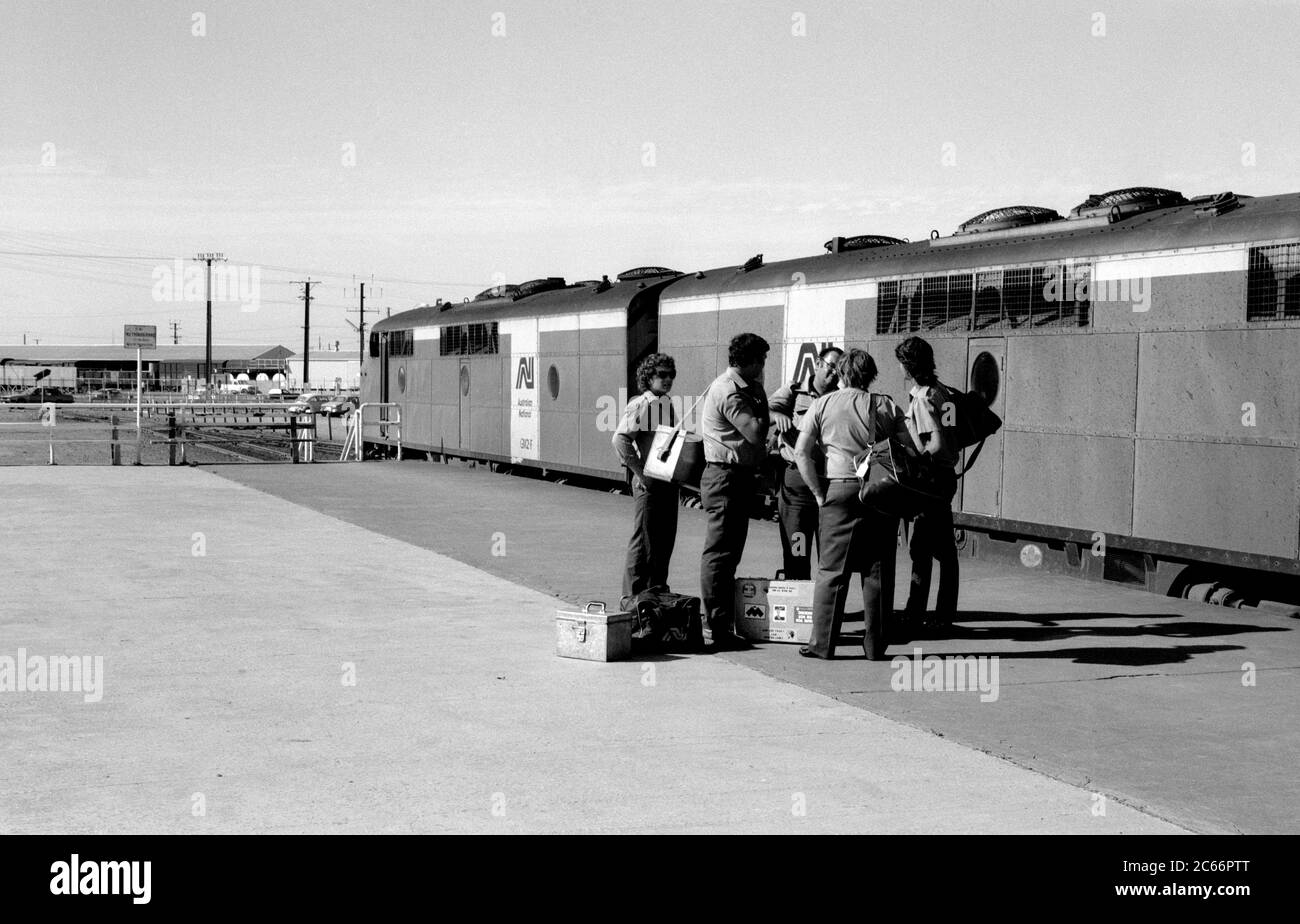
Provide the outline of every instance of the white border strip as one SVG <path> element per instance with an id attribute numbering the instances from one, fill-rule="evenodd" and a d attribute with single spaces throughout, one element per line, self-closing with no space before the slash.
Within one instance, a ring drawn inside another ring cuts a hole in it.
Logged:
<path id="1" fill-rule="evenodd" d="M 1243 244 L 1228 248 L 1207 251 L 1172 253 L 1142 256 L 1099 257 L 1094 266 L 1095 278 L 1100 281 L 1140 278 L 1148 278 L 1228 272 L 1245 272 L 1247 268 L 1247 247 Z"/>
<path id="2" fill-rule="evenodd" d="M 604 311 L 581 314 L 577 316 L 579 330 L 587 330 L 617 328 L 623 328 L 626 324 L 626 311 L 621 309 L 614 309 Z"/>
<path id="3" fill-rule="evenodd" d="M 541 316 L 538 320 L 538 332 L 551 332 L 574 331 L 579 330 L 579 315 L 574 314 L 567 315 Z"/>

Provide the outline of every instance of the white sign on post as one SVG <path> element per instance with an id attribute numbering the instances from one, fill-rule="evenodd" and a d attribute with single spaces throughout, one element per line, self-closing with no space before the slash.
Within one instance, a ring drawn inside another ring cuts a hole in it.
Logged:
<path id="1" fill-rule="evenodd" d="M 129 325 L 124 325 L 124 347 L 139 349 L 156 349 L 157 343 L 157 327 L 153 325 Z"/>
<path id="2" fill-rule="evenodd" d="M 124 325 L 124 348 L 135 348 L 137 353 L 136 383 L 137 387 L 136 414 L 137 437 L 136 444 L 136 465 L 141 464 L 141 437 L 142 371 L 142 349 L 157 349 L 157 325 Z"/>

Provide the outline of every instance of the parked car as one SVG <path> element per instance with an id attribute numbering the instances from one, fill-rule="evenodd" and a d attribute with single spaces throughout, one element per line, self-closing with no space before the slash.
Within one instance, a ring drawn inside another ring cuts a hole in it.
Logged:
<path id="1" fill-rule="evenodd" d="M 343 416 L 356 410 L 359 405 L 358 399 L 353 396 L 339 396 L 332 399 L 321 406 L 320 412 L 327 416 Z"/>
<path id="2" fill-rule="evenodd" d="M 288 412 L 292 414 L 317 414 L 321 412 L 322 405 L 329 401 L 331 396 L 325 394 L 310 393 L 299 396 L 289 407 Z"/>
<path id="3" fill-rule="evenodd" d="M 76 400 L 73 393 L 63 388 L 50 386 L 33 388 L 0 397 L 0 401 L 7 403 L 38 404 L 47 402 L 64 403 L 72 403 Z"/>

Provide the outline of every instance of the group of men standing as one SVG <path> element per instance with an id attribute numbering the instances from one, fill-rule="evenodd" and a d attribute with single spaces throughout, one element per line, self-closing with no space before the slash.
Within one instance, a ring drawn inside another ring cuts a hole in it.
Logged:
<path id="1" fill-rule="evenodd" d="M 749 643 L 735 632 L 735 579 L 747 539 L 751 512 L 761 488 L 761 473 L 773 449 L 780 454 L 778 509 L 785 579 L 810 580 L 814 544 L 824 560 L 828 557 L 819 540 L 831 480 L 823 458 L 819 468 L 800 470 L 796 447 L 812 409 L 840 388 L 845 373 L 852 376 L 851 390 L 868 402 L 879 397 L 864 390 L 875 376 L 875 364 L 864 351 L 825 347 L 819 354 L 811 374 L 803 380 L 784 384 L 768 397 L 763 388 L 763 374 L 770 347 L 760 335 L 742 332 L 729 341 L 727 369 L 713 381 L 700 401 L 700 427 L 705 463 L 699 491 L 707 521 L 700 580 L 705 613 L 707 650 L 745 649 Z M 631 595 L 654 586 L 666 586 L 669 562 L 675 542 L 679 493 L 675 485 L 644 476 L 641 444 L 636 438 L 651 420 L 676 425 L 667 396 L 677 372 L 672 357 L 657 353 L 645 358 L 637 372 L 639 394 L 629 402 L 612 442 L 631 475 L 634 500 L 634 525 L 624 577 L 624 593 Z M 913 563 L 912 585 L 905 613 L 913 633 L 953 618 L 956 608 L 957 562 L 949 503 L 916 518 L 910 545 Z M 926 341 L 913 337 L 899 345 L 896 355 L 904 373 L 913 383 L 908 413 L 896 421 L 924 453 L 951 471 L 956 455 L 946 444 L 940 421 L 945 395 L 934 373 L 933 355 Z M 861 564 L 860 540 L 839 529 L 846 547 L 832 550 L 835 567 L 850 570 Z M 936 557 L 940 564 L 940 594 L 935 617 L 926 624 L 931 564 Z M 822 657 L 832 657 L 838 617 L 830 640 L 821 639 Z M 886 584 L 885 613 L 892 613 L 892 569 Z M 864 362 L 870 365 L 870 376 L 863 376 Z"/>

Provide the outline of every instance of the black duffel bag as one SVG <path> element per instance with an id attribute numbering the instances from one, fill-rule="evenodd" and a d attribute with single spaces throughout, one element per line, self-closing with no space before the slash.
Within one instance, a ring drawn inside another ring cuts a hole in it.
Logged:
<path id="1" fill-rule="evenodd" d="M 937 465 L 928 457 L 890 439 L 881 441 L 854 459 L 860 487 L 859 498 L 864 505 L 890 516 L 909 520 L 937 504 L 949 504 L 955 494 L 956 480 L 952 472 Z"/>
<path id="2" fill-rule="evenodd" d="M 697 652 L 703 649 L 701 598 L 673 593 L 666 586 L 653 586 L 636 595 L 623 597 L 620 603 L 621 611 L 635 613 L 632 636 L 632 651 L 633 655 L 671 652 Z"/>

